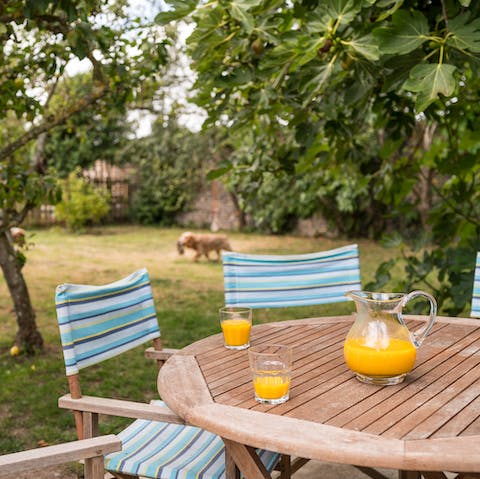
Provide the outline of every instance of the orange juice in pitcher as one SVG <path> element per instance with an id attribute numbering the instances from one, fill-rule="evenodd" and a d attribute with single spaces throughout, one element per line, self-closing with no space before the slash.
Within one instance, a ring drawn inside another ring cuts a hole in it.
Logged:
<path id="1" fill-rule="evenodd" d="M 385 385 L 397 384 L 403 381 L 406 375 L 413 369 L 416 358 L 416 350 L 420 346 L 433 325 L 436 315 L 436 301 L 430 294 L 420 291 L 414 291 L 408 294 L 398 293 L 375 293 L 359 291 L 352 291 L 345 294 L 355 301 L 357 309 L 356 319 L 348 334 L 344 343 L 344 355 L 347 366 L 354 372 L 360 381 L 372 384 Z M 430 314 L 428 320 L 420 330 L 415 332 L 409 331 L 402 317 L 402 310 L 409 300 L 419 296 L 426 297 L 430 304 Z"/>

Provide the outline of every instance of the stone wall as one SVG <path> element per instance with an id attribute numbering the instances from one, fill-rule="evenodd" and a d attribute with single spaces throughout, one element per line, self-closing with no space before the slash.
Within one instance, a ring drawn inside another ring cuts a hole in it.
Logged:
<path id="1" fill-rule="evenodd" d="M 213 231 L 223 230 L 230 231 L 238 230 L 240 226 L 239 213 L 230 195 L 221 182 L 213 181 L 204 185 L 193 203 L 187 209 L 187 211 L 178 215 L 176 219 L 179 225 L 187 227 L 192 226 L 200 228 L 207 228 Z"/>
<path id="2" fill-rule="evenodd" d="M 220 181 L 213 181 L 203 186 L 197 198 L 190 206 L 187 211 L 177 216 L 177 220 L 178 224 L 187 228 L 189 227 L 206 228 L 214 232 L 219 230 L 230 231 L 238 231 L 240 228 L 240 215 L 231 196 Z M 311 218 L 299 220 L 293 234 L 306 237 L 315 237 L 319 236 L 334 237 L 338 232 L 331 227 L 321 215 L 315 214 Z"/>

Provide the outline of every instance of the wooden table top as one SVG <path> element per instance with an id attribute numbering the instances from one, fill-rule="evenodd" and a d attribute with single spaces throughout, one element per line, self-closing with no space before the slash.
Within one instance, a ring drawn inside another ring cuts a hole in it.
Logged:
<path id="1" fill-rule="evenodd" d="M 293 372 L 289 402 L 275 406 L 259 404 L 254 400 L 247 351 L 234 351 L 224 348 L 221 333 L 194 343 L 169 359 L 160 371 L 158 381 L 159 393 L 171 409 L 191 424 L 207 429 L 233 441 L 296 456 L 339 463 L 408 470 L 480 472 L 480 320 L 440 317 L 418 352 L 414 369 L 400 385 L 382 387 L 360 383 L 347 367 L 343 358 L 343 342 L 354 318 L 349 316 L 288 321 L 259 325 L 252 327 L 251 344 L 274 343 L 293 345 Z M 424 318 L 409 316 L 409 327 L 416 328 Z"/>

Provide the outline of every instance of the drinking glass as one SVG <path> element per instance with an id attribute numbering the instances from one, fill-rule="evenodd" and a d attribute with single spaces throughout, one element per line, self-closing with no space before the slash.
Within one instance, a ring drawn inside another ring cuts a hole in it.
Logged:
<path id="1" fill-rule="evenodd" d="M 289 399 L 289 393 L 291 378 L 292 354 L 292 347 L 283 345 L 273 344 L 252 346 L 249 350 L 249 360 L 253 378 L 253 383 L 256 401 L 268 404 L 279 404 L 283 403 Z"/>
<path id="2" fill-rule="evenodd" d="M 222 307 L 220 310 L 220 320 L 224 338 L 224 344 L 226 348 L 236 350 L 242 350 L 249 347 L 250 333 L 252 322 L 252 309 L 243 307 Z"/>

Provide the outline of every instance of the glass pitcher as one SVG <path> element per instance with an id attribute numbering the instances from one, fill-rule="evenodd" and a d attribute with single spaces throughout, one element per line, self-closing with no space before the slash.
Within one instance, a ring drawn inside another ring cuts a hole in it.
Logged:
<path id="1" fill-rule="evenodd" d="M 403 381 L 407 373 L 413 368 L 416 357 L 416 349 L 420 346 L 432 327 L 435 320 L 437 309 L 436 300 L 428 293 L 421 291 L 414 291 L 407 294 L 399 293 L 388 293 L 356 291 L 351 291 L 344 294 L 355 301 L 357 311 L 357 315 L 354 323 L 347 335 L 344 345 L 344 356 L 348 367 L 354 372 L 359 380 L 366 383 L 381 385 L 390 385 L 397 384 Z M 410 332 L 402 317 L 402 310 L 409 301 L 420 296 L 427 298 L 430 304 L 430 312 L 428 320 L 425 325 L 415 332 Z"/>

